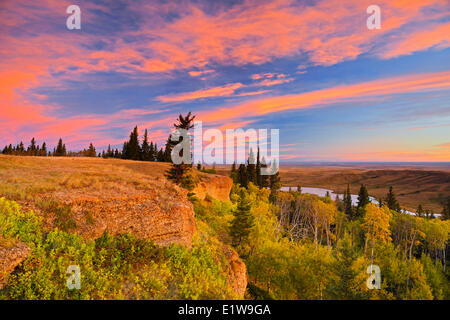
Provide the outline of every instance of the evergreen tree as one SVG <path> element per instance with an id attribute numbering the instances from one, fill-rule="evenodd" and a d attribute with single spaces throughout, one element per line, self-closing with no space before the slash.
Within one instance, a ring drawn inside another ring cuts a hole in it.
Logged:
<path id="1" fill-rule="evenodd" d="M 368 192 L 366 187 L 362 184 L 358 195 L 358 202 L 356 212 L 356 216 L 359 217 L 363 216 L 365 211 L 365 206 L 370 203 L 370 200 Z"/>
<path id="2" fill-rule="evenodd" d="M 336 276 L 331 281 L 329 288 L 332 299 L 345 300 L 363 299 L 363 296 L 361 292 L 354 287 L 354 280 L 357 276 L 357 272 L 354 270 L 353 266 L 358 257 L 358 254 L 352 246 L 350 238 L 346 233 L 344 238 L 339 241 L 336 250 L 336 257 L 335 268 Z"/>
<path id="3" fill-rule="evenodd" d="M 166 162 L 172 162 L 171 155 L 171 153 L 173 146 L 170 140 L 171 139 L 168 139 L 165 145 L 164 153 L 163 154 L 163 161 Z"/>
<path id="4" fill-rule="evenodd" d="M 47 149 L 46 142 L 43 142 L 42 146 L 41 151 L 42 156 L 47 156 Z"/>
<path id="5" fill-rule="evenodd" d="M 257 155 L 256 164 L 256 184 L 260 187 L 262 187 L 262 183 L 261 168 L 260 153 L 260 149 L 258 145 Z"/>
<path id="6" fill-rule="evenodd" d="M 130 138 L 127 145 L 126 155 L 126 159 L 136 160 L 140 160 L 141 150 L 139 140 L 138 130 L 137 125 L 133 130 L 130 135 Z"/>
<path id="7" fill-rule="evenodd" d="M 268 188 L 269 186 L 269 177 L 268 175 L 264 175 L 260 174 L 260 178 L 261 182 L 260 187 L 264 188 Z M 261 160 L 261 170 L 267 168 L 267 166 L 266 161 L 264 156 Z"/>
<path id="8" fill-rule="evenodd" d="M 441 217 L 442 220 L 450 220 L 450 197 L 448 197 L 447 200 L 446 204 L 444 206 Z"/>
<path id="9" fill-rule="evenodd" d="M 230 177 L 233 181 L 233 183 L 239 183 L 238 178 L 238 172 L 236 166 L 236 162 L 233 162 L 231 170 Z"/>
<path id="10" fill-rule="evenodd" d="M 245 165 L 244 164 L 240 164 L 238 170 L 238 175 L 237 173 L 238 178 L 238 182 L 241 186 L 245 188 L 248 186 L 248 182 L 247 169 Z"/>
<path id="11" fill-rule="evenodd" d="M 141 160 L 146 161 L 150 161 L 151 159 L 150 144 L 149 146 L 148 139 L 148 134 L 147 129 L 145 129 L 144 138 L 141 149 Z M 152 147 L 153 149 L 153 144 Z"/>
<path id="12" fill-rule="evenodd" d="M 27 151 L 28 155 L 32 156 L 36 156 L 37 155 L 36 152 L 36 142 L 34 137 L 33 137 Z"/>
<path id="13" fill-rule="evenodd" d="M 148 161 L 155 161 L 155 153 L 154 146 L 153 142 L 150 142 L 149 153 L 148 157 Z"/>
<path id="14" fill-rule="evenodd" d="M 122 159 L 127 159 L 128 151 L 128 142 L 124 142 L 122 150 Z"/>
<path id="15" fill-rule="evenodd" d="M 253 184 L 257 185 L 256 165 L 255 164 L 256 162 L 253 151 L 254 150 L 250 149 L 248 161 L 247 170 L 247 180 L 248 182 L 252 182 Z"/>
<path id="16" fill-rule="evenodd" d="M 250 211 L 251 209 L 251 205 L 249 200 L 246 196 L 244 191 L 241 190 L 236 210 L 233 210 L 233 214 L 234 218 L 231 222 L 230 229 L 230 235 L 232 239 L 232 245 L 236 247 L 248 242 L 248 238 L 252 229 L 254 225 L 254 218 Z"/>
<path id="17" fill-rule="evenodd" d="M 88 158 L 89 157 L 96 157 L 96 150 L 91 142 L 90 144 L 86 154 Z M 103 154 L 105 158 L 104 152 L 103 150 Z"/>
<path id="18" fill-rule="evenodd" d="M 165 160 L 165 155 L 163 150 L 162 148 L 158 151 L 157 156 L 157 161 L 162 162 L 166 161 Z"/>
<path id="19" fill-rule="evenodd" d="M 389 208 L 390 209 L 395 211 L 400 212 L 400 206 L 393 191 L 393 188 L 394 187 L 390 186 L 389 191 L 387 195 L 385 200 L 386 204 Z"/>
<path id="20" fill-rule="evenodd" d="M 419 204 L 419 205 L 416 211 L 416 215 L 420 217 L 423 217 L 424 215 L 424 211 L 422 205 L 423 204 Z"/>
<path id="21" fill-rule="evenodd" d="M 270 200 L 275 203 L 277 192 L 281 189 L 282 185 L 279 175 L 278 164 L 276 160 L 274 160 L 271 169 L 275 170 L 277 172 L 274 174 L 270 175 L 269 180 L 271 192 L 270 196 Z"/>
<path id="22" fill-rule="evenodd" d="M 155 143 L 153 147 L 152 160 L 153 161 L 161 161 L 159 160 L 158 159 L 158 152 L 159 154 L 157 143 Z"/>
<path id="23" fill-rule="evenodd" d="M 347 189 L 344 194 L 344 200 L 343 198 L 344 204 L 344 211 L 347 215 L 348 217 L 353 218 L 353 209 L 351 195 L 349 184 L 347 185 Z"/>
<path id="24" fill-rule="evenodd" d="M 172 163 L 171 168 L 167 171 L 166 176 L 173 181 L 188 190 L 194 189 L 195 183 L 192 174 L 192 167 L 191 163 L 182 163 L 178 164 Z M 191 111 L 184 117 L 180 114 L 178 118 L 178 123 L 175 123 L 174 125 L 176 129 L 181 129 L 188 130 L 194 127 L 192 123 L 196 116 L 191 116 Z M 180 156 L 184 156 L 181 153 Z"/>
<path id="25" fill-rule="evenodd" d="M 61 156 L 65 156 L 66 151 L 65 149 L 65 145 L 63 143 L 61 138 L 60 138 L 57 145 L 56 150 L 54 150 L 54 154 L 52 155 L 60 157 Z"/>
<path id="26" fill-rule="evenodd" d="M 110 145 L 108 145 L 108 150 L 107 148 L 106 156 L 107 158 L 112 157 L 114 156 L 112 155 L 114 155 Z"/>

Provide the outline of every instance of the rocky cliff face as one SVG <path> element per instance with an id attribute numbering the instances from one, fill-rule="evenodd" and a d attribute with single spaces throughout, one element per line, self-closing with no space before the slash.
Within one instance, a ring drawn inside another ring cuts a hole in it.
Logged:
<path id="1" fill-rule="evenodd" d="M 2 289 L 7 282 L 9 274 L 14 270 L 16 266 L 20 264 L 27 257 L 31 250 L 22 242 L 17 242 L 13 244 L 4 245 L 4 240 L 0 242 L 0 289 Z"/>
<path id="2" fill-rule="evenodd" d="M 228 284 L 231 288 L 233 292 L 237 296 L 241 299 L 244 299 L 244 294 L 246 290 L 247 284 L 247 272 L 245 263 L 241 260 L 236 251 L 225 245 L 224 249 L 224 253 L 229 263 L 228 276 L 227 281 L 228 279 Z"/>
<path id="3" fill-rule="evenodd" d="M 225 201 L 229 201 L 229 196 L 232 186 L 232 179 L 228 177 L 219 175 L 211 174 L 203 174 L 199 176 L 200 180 L 197 185 L 193 192 L 194 192 L 198 198 L 203 199 L 208 195 L 218 200 Z"/>
<path id="4" fill-rule="evenodd" d="M 196 230 L 193 206 L 187 199 L 186 192 L 176 186 L 173 186 L 161 194 L 156 190 L 149 189 L 144 192 L 130 193 L 121 195 L 108 193 L 86 196 L 76 193 L 57 198 L 57 194 L 52 195 L 52 199 L 56 198 L 58 202 L 70 208 L 70 214 L 76 225 L 73 232 L 79 234 L 88 239 L 96 239 L 106 232 L 113 235 L 128 233 L 140 238 L 154 241 L 157 244 L 165 246 L 174 243 L 180 244 L 188 247 L 192 246 L 192 237 Z M 51 218 L 46 221 L 53 227 L 57 225 L 58 218 L 57 213 L 51 213 L 46 215 Z"/>
<path id="5" fill-rule="evenodd" d="M 33 159 L 33 161 L 40 161 L 39 165 L 21 167 L 21 174 L 34 179 L 20 180 L 37 187 L 35 193 L 25 200 L 18 201 L 24 211 L 32 210 L 43 218 L 44 229 L 51 230 L 57 227 L 69 232 L 78 234 L 87 239 L 96 239 L 106 232 L 113 235 L 128 233 L 142 239 L 152 240 L 157 244 L 165 246 L 174 243 L 188 247 L 192 247 L 192 240 L 197 228 L 192 203 L 188 200 L 187 191 L 167 180 L 163 175 L 169 165 L 164 163 L 143 163 L 135 161 L 92 159 L 58 159 Z M 199 182 L 195 191 L 198 197 L 203 199 L 208 195 L 219 200 L 228 201 L 233 180 L 224 176 L 202 173 L 198 173 Z M 229 262 L 228 282 L 236 296 L 243 298 L 247 283 L 246 267 L 235 251 L 226 246 L 223 253 Z M 23 244 L 5 247 L 0 240 L 0 284 L 6 281 L 7 275 L 26 258 L 30 250 Z M 53 185 L 41 192 L 40 185 L 47 185 L 51 180 Z M 23 185 L 24 190 L 32 189 L 27 185 Z"/>

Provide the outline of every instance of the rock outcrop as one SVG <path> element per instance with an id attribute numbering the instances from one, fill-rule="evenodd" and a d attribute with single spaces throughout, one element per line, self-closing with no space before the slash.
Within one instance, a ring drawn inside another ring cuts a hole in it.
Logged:
<path id="1" fill-rule="evenodd" d="M 229 264 L 228 275 L 228 284 L 231 289 L 235 295 L 243 300 L 247 285 L 247 272 L 245 263 L 241 260 L 236 251 L 225 245 L 224 250 L 224 254 L 227 259 Z"/>
<path id="2" fill-rule="evenodd" d="M 152 240 L 157 244 L 165 246 L 174 243 L 180 244 L 190 248 L 192 244 L 192 238 L 196 230 L 193 206 L 187 199 L 185 191 L 173 185 L 170 194 L 160 194 L 153 190 L 132 194 L 121 195 L 99 194 L 92 196 L 81 196 L 76 194 L 66 195 L 56 200 L 70 208 L 70 213 L 76 225 L 73 231 L 88 239 L 96 239 L 106 232 L 113 235 L 124 233 L 128 233 L 142 239 Z M 51 224 L 55 227 L 56 215 Z"/>
<path id="3" fill-rule="evenodd" d="M 220 175 L 212 174 L 202 174 L 199 178 L 200 181 L 197 184 L 196 188 L 193 190 L 198 198 L 203 199 L 208 195 L 218 200 L 223 201 L 228 201 L 230 192 L 232 187 L 232 179 L 228 177 Z"/>
<path id="4" fill-rule="evenodd" d="M 26 259 L 30 252 L 30 248 L 25 244 L 21 242 L 17 242 L 13 244 L 7 245 L 2 244 L 4 240 L 0 242 L 0 289 L 2 289 L 5 285 L 7 283 L 9 274 L 14 270 L 16 266 Z"/>

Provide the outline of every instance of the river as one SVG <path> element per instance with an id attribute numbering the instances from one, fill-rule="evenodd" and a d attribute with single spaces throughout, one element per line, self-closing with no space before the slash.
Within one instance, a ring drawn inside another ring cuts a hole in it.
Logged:
<path id="1" fill-rule="evenodd" d="M 332 190 L 322 188 L 308 187 L 301 187 L 301 189 L 302 193 L 307 194 L 312 194 L 317 195 L 321 197 L 325 197 L 327 192 L 328 191 L 332 200 L 335 200 L 337 195 L 342 201 L 343 199 L 343 194 L 337 194 Z M 358 202 L 358 195 L 353 195 L 352 193 L 351 197 L 352 201 L 352 205 L 356 206 Z M 289 191 L 290 188 L 293 191 L 297 191 L 297 187 L 283 187 L 282 186 L 281 191 Z M 379 204 L 379 202 L 373 197 L 369 196 L 369 200 L 375 204 Z M 407 213 L 411 215 L 415 215 L 415 213 L 410 211 L 404 210 L 402 210 L 402 212 Z"/>

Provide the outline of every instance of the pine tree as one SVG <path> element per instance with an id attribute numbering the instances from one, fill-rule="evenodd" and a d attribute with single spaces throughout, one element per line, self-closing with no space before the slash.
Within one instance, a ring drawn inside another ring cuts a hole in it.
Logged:
<path id="1" fill-rule="evenodd" d="M 36 152 L 36 142 L 34 136 L 31 141 L 29 148 L 28 146 L 27 154 L 31 156 L 35 156 L 37 155 Z"/>
<path id="2" fill-rule="evenodd" d="M 422 205 L 423 204 L 419 204 L 419 205 L 416 211 L 416 215 L 420 217 L 423 217 L 424 215 L 424 211 Z"/>
<path id="3" fill-rule="evenodd" d="M 260 177 L 261 181 L 260 187 L 264 188 L 268 188 L 269 186 L 269 176 L 267 175 L 262 175 L 261 173 Z M 261 170 L 267 168 L 267 166 L 266 161 L 264 156 L 261 160 Z"/>
<path id="4" fill-rule="evenodd" d="M 279 175 L 278 164 L 276 160 L 274 160 L 271 169 L 273 169 L 277 172 L 271 175 L 270 174 L 269 180 L 271 192 L 270 197 L 271 202 L 275 202 L 278 191 L 281 189 L 282 185 Z"/>
<path id="5" fill-rule="evenodd" d="M 366 205 L 370 203 L 370 200 L 368 192 L 366 187 L 362 184 L 358 195 L 358 202 L 357 206 L 356 215 L 358 217 L 360 217 L 364 215 L 364 209 Z"/>
<path id="6" fill-rule="evenodd" d="M 245 188 L 248 186 L 248 182 L 247 169 L 245 165 L 246 164 L 240 164 L 238 170 L 238 175 L 237 173 L 238 178 L 238 182 L 241 186 Z"/>
<path id="7" fill-rule="evenodd" d="M 256 162 L 253 151 L 254 150 L 250 149 L 248 161 L 247 170 L 247 180 L 248 182 L 252 182 L 253 184 L 257 184 L 256 166 L 255 164 Z"/>
<path id="8" fill-rule="evenodd" d="M 127 159 L 128 151 L 128 142 L 124 142 L 122 150 L 122 159 Z"/>
<path id="9" fill-rule="evenodd" d="M 106 157 L 109 158 L 109 157 L 113 157 L 113 152 L 110 145 L 108 145 L 108 148 L 106 153 Z"/>
<path id="10" fill-rule="evenodd" d="M 166 162 L 172 162 L 171 155 L 171 153 L 173 146 L 170 140 L 171 139 L 168 139 L 165 145 L 164 153 L 163 154 L 163 161 Z"/>
<path id="11" fill-rule="evenodd" d="M 86 154 L 87 154 L 87 157 L 96 157 L 96 150 L 93 145 L 94 144 L 90 143 L 89 147 Z M 104 152 L 103 150 L 103 157 L 105 157 Z"/>
<path id="12" fill-rule="evenodd" d="M 350 189 L 349 185 L 347 185 L 347 189 L 345 193 L 344 194 L 344 200 L 343 198 L 344 204 L 344 211 L 347 215 L 348 217 L 353 218 L 353 209 L 351 195 Z"/>
<path id="13" fill-rule="evenodd" d="M 260 149 L 258 145 L 257 155 L 256 164 L 256 184 L 260 187 L 262 187 L 262 183 L 261 168 L 260 153 Z"/>
<path id="14" fill-rule="evenodd" d="M 165 155 L 163 150 L 162 148 L 158 151 L 157 156 L 157 161 L 162 162 L 166 161 L 165 160 Z"/>
<path id="15" fill-rule="evenodd" d="M 194 189 L 195 183 L 192 174 L 192 167 L 191 163 L 182 163 L 178 164 L 172 163 L 171 168 L 167 171 L 166 176 L 173 181 L 188 190 Z M 178 118 L 178 123 L 175 123 L 174 125 L 176 129 L 181 129 L 188 130 L 194 127 L 192 123 L 195 117 L 196 116 L 191 116 L 191 111 L 184 117 L 180 114 Z M 180 156 L 184 156 L 181 153 Z"/>
<path id="16" fill-rule="evenodd" d="M 446 204 L 444 206 L 441 217 L 442 220 L 450 220 L 450 197 L 448 197 L 447 200 Z"/>
<path id="17" fill-rule="evenodd" d="M 248 238 L 254 225 L 254 218 L 250 211 L 251 209 L 251 205 L 249 200 L 246 196 L 244 191 L 241 190 L 239 199 L 237 207 L 233 212 L 234 219 L 231 221 L 230 230 L 230 235 L 232 239 L 232 245 L 236 247 L 248 242 Z"/>
<path id="18" fill-rule="evenodd" d="M 150 150 L 150 146 L 148 142 L 148 134 L 147 129 L 145 129 L 144 138 L 141 149 L 141 160 L 146 161 L 150 161 L 151 155 Z M 153 146 L 152 147 L 153 149 Z"/>
<path id="19" fill-rule="evenodd" d="M 230 177 L 233 181 L 233 183 L 239 183 L 238 178 L 238 172 L 236 166 L 236 162 L 233 162 L 230 174 Z"/>
<path id="20" fill-rule="evenodd" d="M 150 142 L 149 152 L 148 157 L 148 161 L 155 161 L 155 151 L 153 142 Z"/>
<path id="21" fill-rule="evenodd" d="M 54 156 L 58 156 L 58 157 L 66 155 L 65 154 L 65 148 L 61 138 L 60 138 L 57 145 L 56 150 L 54 150 Z"/>
<path id="22" fill-rule="evenodd" d="M 400 212 L 400 206 L 393 191 L 393 187 L 391 186 L 390 185 L 389 191 L 386 197 L 385 201 L 388 208 L 395 211 Z"/>
<path id="23" fill-rule="evenodd" d="M 42 146 L 41 151 L 42 156 L 47 156 L 47 149 L 46 142 L 43 142 Z"/>
<path id="24" fill-rule="evenodd" d="M 126 155 L 126 159 L 136 160 L 140 160 L 141 150 L 139 140 L 138 130 L 137 125 L 133 130 L 130 135 L 130 138 L 127 145 Z"/>

